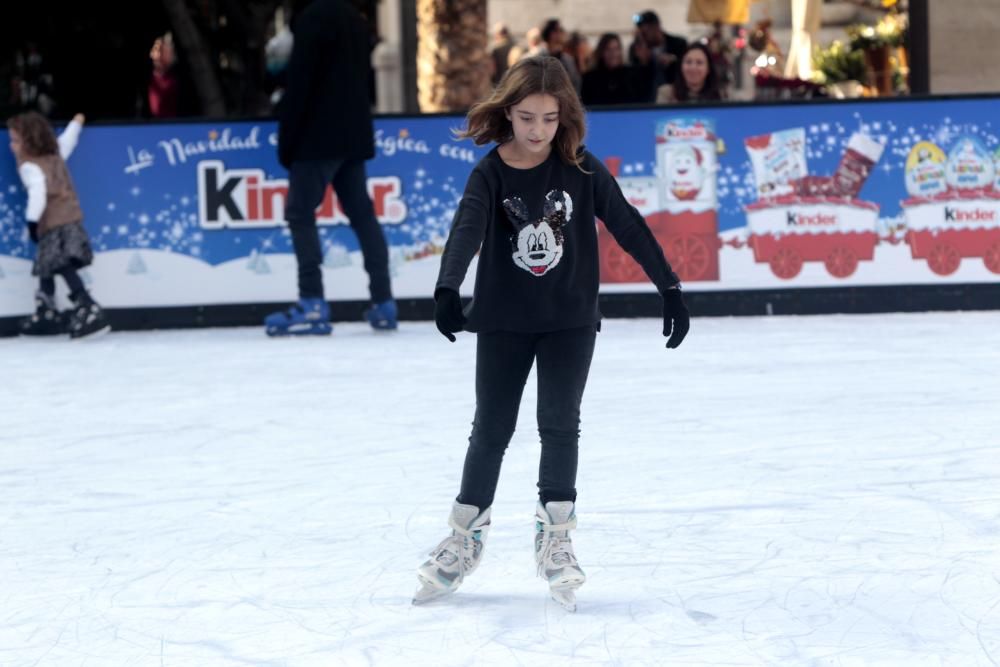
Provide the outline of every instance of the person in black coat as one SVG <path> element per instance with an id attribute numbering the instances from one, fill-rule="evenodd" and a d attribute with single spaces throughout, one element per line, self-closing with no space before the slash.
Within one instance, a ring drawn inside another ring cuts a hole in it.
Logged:
<path id="1" fill-rule="evenodd" d="M 658 15 L 652 11 L 646 11 L 634 17 L 637 30 L 636 37 L 629 49 L 629 61 L 632 66 L 648 70 L 649 87 L 645 92 L 645 101 L 653 102 L 659 86 L 673 83 L 679 74 L 680 68 L 680 61 L 687 48 L 687 40 L 682 37 L 670 34 L 662 30 Z"/>
<path id="2" fill-rule="evenodd" d="M 624 65 L 622 42 L 616 33 L 605 33 L 600 38 L 593 55 L 593 64 L 583 75 L 581 99 L 586 106 L 602 105 L 633 104 L 646 101 L 646 91 L 651 84 L 641 76 L 645 71 Z"/>
<path id="3" fill-rule="evenodd" d="M 314 0 L 301 3 L 292 23 L 294 45 L 287 71 L 287 86 L 279 106 L 278 159 L 290 171 L 286 214 L 298 264 L 299 301 L 287 311 L 271 314 L 265 320 L 267 335 L 308 334 L 329 334 L 332 330 L 322 282 L 322 253 L 315 215 L 327 185 L 332 183 L 340 203 L 358 239 L 370 281 L 371 307 L 365 315 L 375 329 L 394 329 L 397 325 L 396 305 L 391 292 L 387 243 L 368 194 L 365 161 L 374 157 L 373 121 L 369 105 L 370 31 L 361 14 L 346 0 Z"/>

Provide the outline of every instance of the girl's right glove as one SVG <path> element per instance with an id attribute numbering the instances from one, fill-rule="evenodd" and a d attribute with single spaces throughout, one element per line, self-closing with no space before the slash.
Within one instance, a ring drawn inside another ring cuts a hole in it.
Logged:
<path id="1" fill-rule="evenodd" d="M 454 290 L 442 287 L 435 291 L 435 322 L 439 331 L 452 342 L 457 341 L 453 333 L 462 331 L 467 320 L 463 312 L 459 294 Z"/>
<path id="2" fill-rule="evenodd" d="M 686 305 L 683 300 L 680 288 L 666 289 L 663 294 L 663 302 L 664 308 L 663 313 L 664 321 L 663 336 L 670 336 L 665 346 L 672 349 L 678 347 L 684 339 L 688 332 L 690 327 L 689 313 Z"/>

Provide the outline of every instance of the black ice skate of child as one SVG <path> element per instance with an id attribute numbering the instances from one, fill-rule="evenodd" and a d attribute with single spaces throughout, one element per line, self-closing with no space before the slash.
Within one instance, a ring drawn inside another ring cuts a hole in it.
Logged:
<path id="1" fill-rule="evenodd" d="M 566 192 L 554 190 L 546 194 L 542 218 L 533 221 L 526 206 L 520 197 L 516 196 L 505 199 L 503 205 L 509 219 L 515 228 L 515 233 L 510 236 L 513 250 L 512 259 L 516 265 L 537 277 L 544 276 L 557 265 L 562 257 L 566 226 L 571 218 L 572 210 L 572 199 Z"/>

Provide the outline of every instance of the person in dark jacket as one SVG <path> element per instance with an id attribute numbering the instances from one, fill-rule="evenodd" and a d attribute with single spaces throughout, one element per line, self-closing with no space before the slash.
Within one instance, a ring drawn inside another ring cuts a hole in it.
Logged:
<path id="1" fill-rule="evenodd" d="M 586 106 L 601 105 L 632 104 L 646 101 L 645 94 L 650 84 L 640 76 L 644 71 L 624 65 L 622 42 L 616 33 L 605 33 L 600 38 L 594 53 L 592 67 L 583 74 L 583 79 L 581 99 Z"/>
<path id="2" fill-rule="evenodd" d="M 347 0 L 313 0 L 304 4 L 293 20 L 294 45 L 287 71 L 287 86 L 279 108 L 278 155 L 280 163 L 289 170 L 289 189 L 286 214 L 298 264 L 299 301 L 286 311 L 271 314 L 265 319 L 266 333 L 271 336 L 295 334 L 329 334 L 332 329 L 322 281 L 322 253 L 315 214 L 328 184 L 332 184 L 340 203 L 358 239 L 370 282 L 371 306 L 364 314 L 374 329 L 395 329 L 397 325 L 396 305 L 391 292 L 387 243 L 368 194 L 365 161 L 374 157 L 373 122 L 369 104 L 370 31 L 359 12 Z"/>
<path id="3" fill-rule="evenodd" d="M 645 101 L 654 102 L 659 86 L 666 84 L 672 84 L 679 75 L 680 61 L 687 47 L 687 39 L 662 31 L 659 16 L 654 11 L 646 11 L 634 17 L 637 31 L 636 37 L 629 49 L 629 61 L 632 66 L 648 69 L 649 88 L 645 91 Z"/>

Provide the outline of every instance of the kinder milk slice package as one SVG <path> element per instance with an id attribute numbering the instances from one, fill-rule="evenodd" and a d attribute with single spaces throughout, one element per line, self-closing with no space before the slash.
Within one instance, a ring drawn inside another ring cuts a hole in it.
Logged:
<path id="1" fill-rule="evenodd" d="M 808 175 L 805 144 L 805 129 L 795 128 L 747 138 L 743 141 L 752 163 L 759 199 L 768 199 L 793 194 L 795 190 L 794 182 Z"/>

